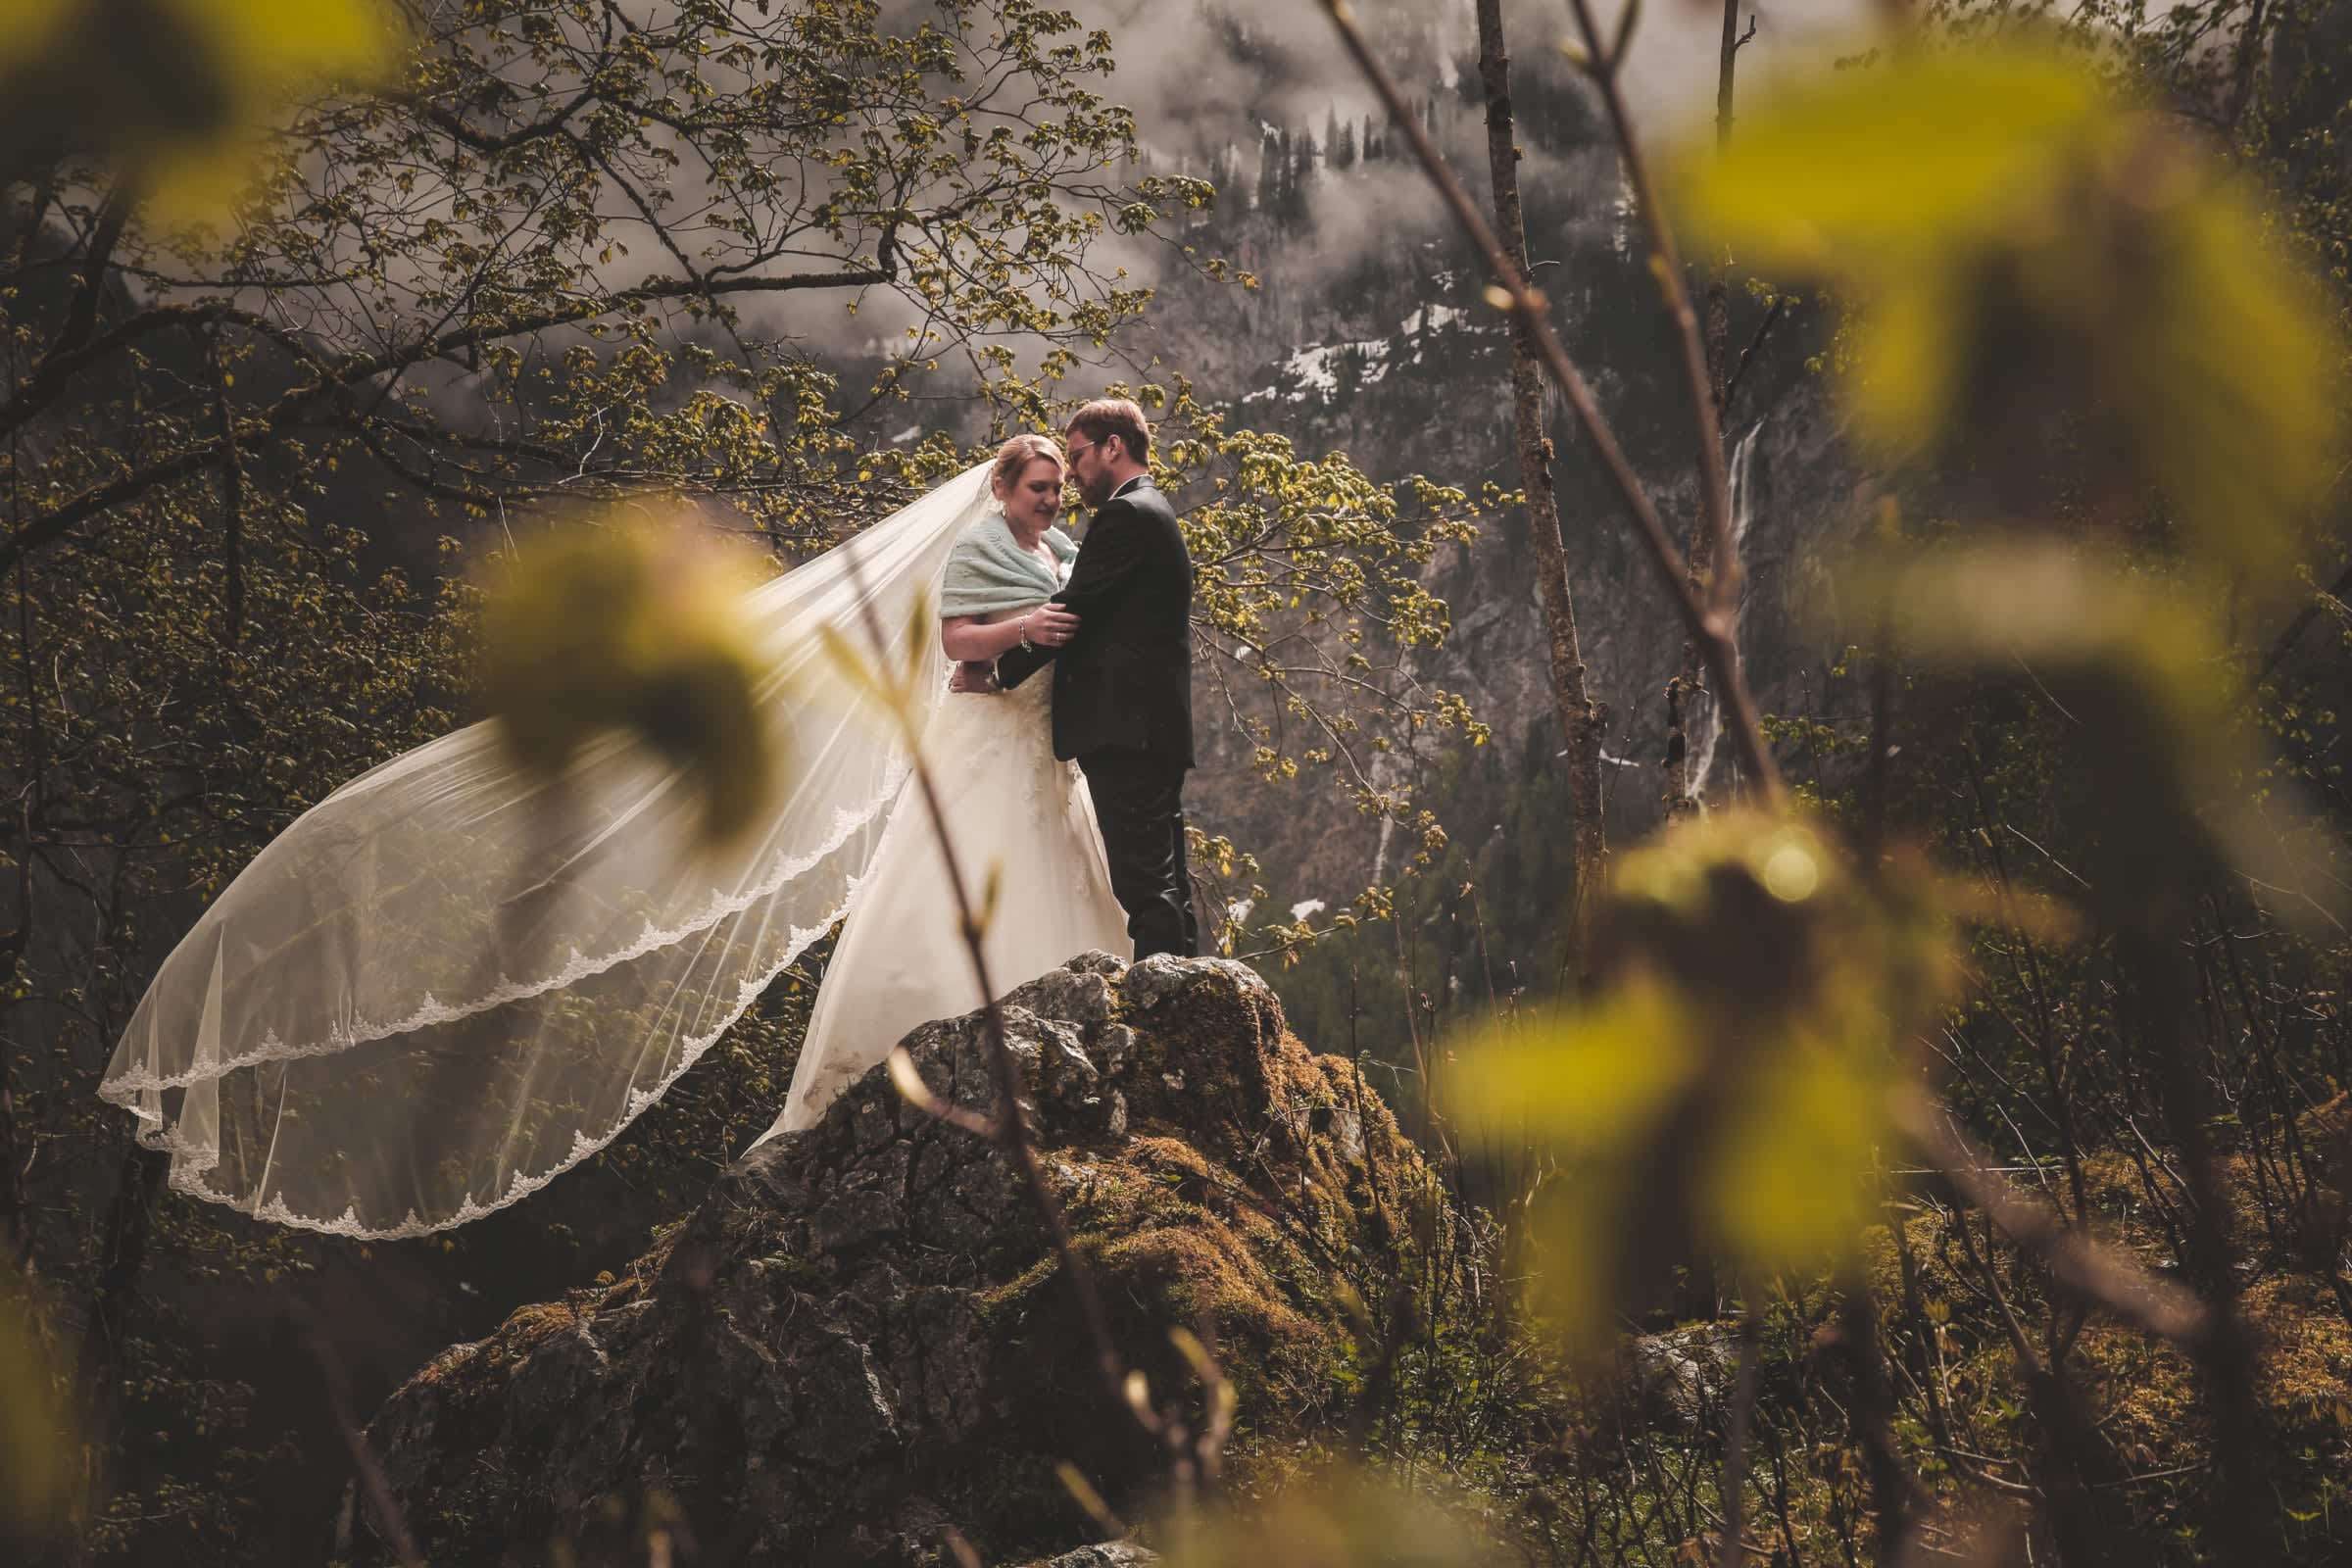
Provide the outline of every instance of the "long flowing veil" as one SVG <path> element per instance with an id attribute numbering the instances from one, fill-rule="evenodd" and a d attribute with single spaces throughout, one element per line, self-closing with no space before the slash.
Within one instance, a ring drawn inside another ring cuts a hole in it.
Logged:
<path id="1" fill-rule="evenodd" d="M 862 642 L 861 591 L 901 660 L 958 533 L 989 500 L 986 463 L 963 472 L 865 533 L 754 591 L 750 602 L 771 668 L 763 706 L 782 759 L 774 809 L 743 844 L 714 853 L 699 842 L 699 808 L 677 773 L 617 734 L 587 747 L 561 780 L 536 780 L 511 765 L 490 723 L 476 724 L 391 760 L 337 789 L 259 853 L 164 962 L 121 1040 L 99 1093 L 136 1114 L 142 1143 L 171 1153 L 173 1188 L 275 1222 L 354 1237 L 410 1237 L 452 1227 L 517 1200 L 609 1143 L 737 1019 L 771 979 L 843 914 L 908 769 L 901 745 L 826 674 L 814 630 L 831 621 Z"/>

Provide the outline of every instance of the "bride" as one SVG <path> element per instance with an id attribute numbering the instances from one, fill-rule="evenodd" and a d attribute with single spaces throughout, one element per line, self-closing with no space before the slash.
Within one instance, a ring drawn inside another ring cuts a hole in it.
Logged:
<path id="1" fill-rule="evenodd" d="M 1000 984 L 1029 977 L 1078 953 L 1097 948 L 1124 957 L 1132 951 L 1088 793 L 1075 765 L 1054 759 L 1050 681 L 1029 681 L 1007 693 L 954 690 L 944 700 L 921 738 L 955 850 L 972 883 L 993 864 L 1001 879 L 983 949 L 990 974 Z M 764 1138 L 813 1125 L 833 1097 L 882 1059 L 906 1032 L 926 1020 L 968 1012 L 980 1002 L 948 888 L 940 838 L 912 789 L 891 815 L 821 986 L 784 1110 Z M 991 470 L 995 505 L 965 528 L 950 561 L 940 603 L 943 649 L 950 658 L 980 667 L 1033 639 L 1050 647 L 1065 642 L 1076 617 L 1043 601 L 1064 583 L 1077 548 L 1054 522 L 1062 502 L 1064 466 L 1060 449 L 1048 437 L 1026 433 L 1004 443 Z"/>
<path id="2" fill-rule="evenodd" d="M 702 842 L 700 808 L 678 774 L 624 735 L 600 737 L 552 782 L 514 767 L 493 723 L 476 724 L 384 762 L 333 792 L 263 850 L 167 957 L 125 1030 L 99 1092 L 137 1116 L 142 1144 L 170 1152 L 174 1189 L 276 1223 L 369 1239 L 449 1229 L 517 1200 L 607 1145 L 669 1087 L 810 944 L 847 916 L 775 1133 L 804 1127 L 915 1023 L 979 1004 L 939 851 L 903 748 L 827 664 L 817 627 L 886 627 L 876 662 L 904 668 L 929 601 L 940 603 L 942 660 L 985 662 L 1026 640 L 1052 647 L 1074 622 L 1048 600 L 1075 550 L 1057 528 L 1064 462 L 1051 439 L 1027 434 L 852 541 L 754 591 L 746 603 L 767 663 L 761 714 L 784 764 L 775 807 L 744 841 L 714 851 Z M 1130 951 L 1086 791 L 1050 746 L 1050 681 L 1006 693 L 950 692 L 944 678 L 917 694 L 916 732 L 967 876 L 998 866 L 1002 885 L 985 947 L 993 979 L 1009 986 L 1089 948 Z"/>

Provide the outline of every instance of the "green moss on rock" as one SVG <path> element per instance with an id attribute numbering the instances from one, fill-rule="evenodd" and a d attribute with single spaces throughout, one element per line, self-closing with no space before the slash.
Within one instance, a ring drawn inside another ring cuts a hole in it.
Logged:
<path id="1" fill-rule="evenodd" d="M 1000 1152 L 905 1104 L 879 1070 L 854 1086 L 809 1131 L 769 1142 L 728 1170 L 701 1208 L 616 1283 L 517 1311 L 490 1339 L 437 1356 L 377 1416 L 370 1435 L 430 1560 L 444 1564 L 542 1561 L 551 1538 L 568 1542 L 580 1560 L 635 1560 L 647 1522 L 676 1515 L 713 1559 L 893 1565 L 943 1564 L 950 1525 L 998 1562 L 1065 1552 L 1094 1534 L 1054 1474 L 1066 1458 L 1117 1503 L 1138 1501 L 1160 1478 L 1157 1457 L 1102 1381 L 1041 1216 Z M 1286 1030 L 1278 1002 L 1251 970 L 1225 960 L 1149 959 L 1130 968 L 1092 954 L 1004 999 L 1007 1030 L 1028 1070 L 1036 1144 L 1126 1355 L 1164 1398 L 1193 1383 L 1169 1331 L 1208 1332 L 1260 1441 L 1328 1424 L 1355 1362 L 1341 1264 L 1390 1254 L 1411 1230 L 1398 1196 L 1422 1190 L 1427 1176 L 1390 1114 L 1342 1059 L 1315 1056 Z M 976 1015 L 918 1028 L 906 1044 L 935 1093 L 986 1115 L 998 1104 Z"/>

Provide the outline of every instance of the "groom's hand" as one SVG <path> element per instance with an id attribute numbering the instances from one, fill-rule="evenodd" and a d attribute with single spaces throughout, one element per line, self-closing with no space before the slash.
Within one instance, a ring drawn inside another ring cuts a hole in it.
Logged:
<path id="1" fill-rule="evenodd" d="M 1032 645 L 1048 648 L 1057 648 L 1067 645 L 1079 627 L 1079 617 L 1056 603 L 1048 602 L 1027 615 L 1026 638 Z"/>

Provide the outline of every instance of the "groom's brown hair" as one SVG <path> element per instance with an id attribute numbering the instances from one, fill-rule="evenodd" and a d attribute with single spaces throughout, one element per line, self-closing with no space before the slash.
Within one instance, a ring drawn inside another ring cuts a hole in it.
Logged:
<path id="1" fill-rule="evenodd" d="M 1141 408 L 1131 400 L 1106 398 L 1089 402 L 1071 416 L 1064 430 L 1077 430 L 1090 441 L 1101 441 L 1112 436 L 1118 437 L 1128 455 L 1138 462 L 1149 463 L 1151 436 Z"/>

